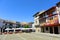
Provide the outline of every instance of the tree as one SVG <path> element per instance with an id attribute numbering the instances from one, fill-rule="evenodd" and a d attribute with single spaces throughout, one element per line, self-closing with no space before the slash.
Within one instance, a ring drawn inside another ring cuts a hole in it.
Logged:
<path id="1" fill-rule="evenodd" d="M 24 28 L 29 28 L 29 25 L 25 25 Z"/>

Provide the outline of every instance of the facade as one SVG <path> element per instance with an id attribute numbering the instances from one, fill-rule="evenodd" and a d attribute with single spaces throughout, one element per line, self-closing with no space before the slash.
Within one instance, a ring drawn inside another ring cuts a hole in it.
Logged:
<path id="1" fill-rule="evenodd" d="M 33 22 L 28 22 L 30 23 L 24 22 L 22 22 L 12 21 L 0 19 L 0 34 L 5 33 L 3 34 L 12 33 L 17 33 L 22 31 L 20 30 L 22 30 L 25 29 L 23 30 L 28 29 L 33 29 L 32 26 Z"/>
<path id="2" fill-rule="evenodd" d="M 0 35 L 2 31 L 3 21 L 4 20 L 0 19 Z"/>
<path id="3" fill-rule="evenodd" d="M 50 8 L 37 16 L 39 16 L 39 23 L 41 28 L 41 32 L 48 33 L 60 34 L 60 2 L 59 2 L 56 4 L 57 5 Z"/>
<path id="4" fill-rule="evenodd" d="M 32 24 L 33 26 L 33 22 L 29 22 L 29 24 L 28 22 L 29 28 L 33 28 Z"/>
<path id="5" fill-rule="evenodd" d="M 34 24 L 32 25 L 36 28 L 36 32 L 40 32 L 41 30 L 39 22 L 39 15 L 43 12 L 45 11 L 40 11 L 42 12 L 37 12 L 37 13 L 33 15 L 34 19 Z"/>
<path id="6" fill-rule="evenodd" d="M 15 28 L 19 28 L 21 24 L 19 23 L 21 22 L 12 21 L 0 19 L 0 35 L 3 31 L 3 33 L 8 31 L 5 30 L 5 29 L 9 28 L 9 29 Z M 10 32 L 12 30 L 9 31 Z"/>

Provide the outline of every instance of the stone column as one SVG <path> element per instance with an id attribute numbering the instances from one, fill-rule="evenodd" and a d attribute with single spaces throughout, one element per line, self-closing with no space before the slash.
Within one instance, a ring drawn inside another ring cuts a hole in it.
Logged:
<path id="1" fill-rule="evenodd" d="M 6 31 L 9 32 L 9 30 Z"/>
<path id="2" fill-rule="evenodd" d="M 53 35 L 54 33 L 54 27 L 52 27 L 53 31 Z"/>
<path id="3" fill-rule="evenodd" d="M 14 32 L 15 34 L 15 30 L 14 28 Z"/>

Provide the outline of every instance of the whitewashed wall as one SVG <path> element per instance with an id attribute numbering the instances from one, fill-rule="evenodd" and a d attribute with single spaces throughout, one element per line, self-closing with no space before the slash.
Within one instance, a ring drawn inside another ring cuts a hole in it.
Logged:
<path id="1" fill-rule="evenodd" d="M 38 20 L 39 16 L 38 15 L 35 19 L 34 17 L 34 23 L 35 25 L 39 25 L 39 18 Z M 37 24 L 36 22 L 37 20 Z"/>
<path id="2" fill-rule="evenodd" d="M 56 7 L 56 12 L 58 15 L 58 19 L 60 25 L 60 7 Z"/>

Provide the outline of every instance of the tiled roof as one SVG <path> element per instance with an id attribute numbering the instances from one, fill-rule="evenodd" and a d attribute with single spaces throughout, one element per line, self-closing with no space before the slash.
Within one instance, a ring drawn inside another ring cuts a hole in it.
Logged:
<path id="1" fill-rule="evenodd" d="M 40 11 L 42 12 L 37 12 L 37 13 L 33 15 L 33 17 L 43 13 L 45 11 Z"/>

